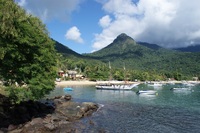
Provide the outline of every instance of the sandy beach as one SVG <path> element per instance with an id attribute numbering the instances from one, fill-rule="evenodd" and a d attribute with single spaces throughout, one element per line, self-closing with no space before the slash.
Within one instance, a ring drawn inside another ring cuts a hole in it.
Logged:
<path id="1" fill-rule="evenodd" d="M 80 80 L 82 81 L 65 81 L 55 82 L 56 86 L 63 86 L 76 85 L 96 85 L 96 82 L 92 81 L 84 80 Z"/>
<path id="2" fill-rule="evenodd" d="M 55 81 L 56 86 L 63 86 L 78 85 L 90 85 L 105 84 L 111 83 L 116 84 L 124 84 L 124 81 L 96 81 L 98 82 L 86 80 L 74 81 L 70 80 L 68 81 L 63 81 L 57 82 Z M 128 82 L 129 84 L 132 83 L 140 83 L 138 82 Z"/>

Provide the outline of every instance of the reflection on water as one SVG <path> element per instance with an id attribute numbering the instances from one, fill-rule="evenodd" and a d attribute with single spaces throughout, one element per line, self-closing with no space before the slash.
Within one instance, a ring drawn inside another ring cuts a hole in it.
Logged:
<path id="1" fill-rule="evenodd" d="M 143 132 L 152 133 L 158 132 L 167 133 L 176 133 L 199 132 L 200 128 L 199 126 L 200 120 L 200 86 L 195 86 L 191 87 L 191 90 L 184 91 L 180 90 L 178 91 L 170 90 L 170 88 L 175 87 L 182 87 L 182 84 L 170 85 L 164 85 L 158 88 L 150 87 L 144 84 L 136 88 L 132 91 L 124 91 L 102 90 L 96 90 L 94 86 L 69 86 L 73 88 L 73 91 L 64 92 L 62 88 L 57 88 L 48 96 L 52 97 L 56 95 L 71 94 L 75 101 L 90 101 L 99 103 L 105 105 L 90 117 L 82 119 L 78 125 L 77 123 L 78 128 L 81 122 L 84 126 L 80 126 L 81 133 L 82 132 L 130 132 L 130 133 L 134 132 L 139 133 Z M 156 90 L 158 94 L 156 95 L 137 95 L 135 92 L 138 90 Z"/>

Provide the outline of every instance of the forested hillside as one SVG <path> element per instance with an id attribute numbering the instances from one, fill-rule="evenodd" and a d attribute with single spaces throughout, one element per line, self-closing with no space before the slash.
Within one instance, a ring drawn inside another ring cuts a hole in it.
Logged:
<path id="1" fill-rule="evenodd" d="M 121 34 L 112 43 L 106 47 L 96 52 L 89 54 L 85 55 L 87 56 L 96 59 L 98 59 L 104 62 L 108 62 L 110 61 L 113 66 L 118 68 L 122 68 L 124 64 L 129 70 L 130 70 L 153 71 L 158 73 L 162 73 L 164 75 L 171 75 L 175 73 L 182 75 L 189 76 L 199 76 L 200 74 L 200 67 L 199 69 L 200 63 L 199 59 L 200 57 L 200 53 L 196 53 L 180 52 L 174 50 L 166 49 L 163 48 L 156 45 L 151 45 L 147 43 L 143 43 L 141 44 L 137 43 L 130 37 L 125 34 Z"/>
<path id="2" fill-rule="evenodd" d="M 198 45 L 185 47 L 183 48 L 177 48 L 174 50 L 185 52 L 200 52 L 200 44 Z"/>

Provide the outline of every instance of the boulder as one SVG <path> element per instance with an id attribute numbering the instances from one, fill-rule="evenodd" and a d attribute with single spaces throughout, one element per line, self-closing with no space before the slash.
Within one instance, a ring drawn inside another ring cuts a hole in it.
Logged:
<path id="1" fill-rule="evenodd" d="M 7 131 L 17 132 L 28 133 L 37 132 L 42 133 L 66 131 L 71 131 L 75 132 L 77 130 L 73 127 L 72 123 L 81 118 L 90 115 L 98 109 L 98 105 L 94 103 L 90 102 L 88 102 L 80 103 L 71 101 L 72 98 L 71 95 L 66 95 L 64 96 L 56 97 L 52 99 L 45 101 L 45 104 L 42 103 L 37 101 L 31 101 L 23 102 L 19 104 L 15 105 L 5 114 L 0 112 L 0 121 L 4 121 L 7 120 L 6 126 L 5 124 L 0 124 L 0 131 L 1 131 L 3 127 L 7 127 Z M 54 105 L 52 106 L 47 106 L 49 105 Z"/>

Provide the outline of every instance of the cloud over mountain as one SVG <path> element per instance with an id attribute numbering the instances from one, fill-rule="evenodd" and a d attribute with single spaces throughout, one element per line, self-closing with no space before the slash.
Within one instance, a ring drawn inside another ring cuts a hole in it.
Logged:
<path id="1" fill-rule="evenodd" d="M 65 35 L 66 39 L 71 40 L 72 40 L 79 43 L 83 43 L 83 39 L 81 38 L 81 34 L 79 30 L 76 26 L 71 27 L 68 31 L 67 31 Z"/>
<path id="2" fill-rule="evenodd" d="M 151 43 L 156 43 L 163 47 L 180 47 L 187 46 L 200 43 L 200 9 L 198 6 L 199 1 L 197 0 L 190 1 L 184 0 L 140 0 L 134 3 L 133 0 L 108 0 L 104 2 L 101 2 L 103 9 L 108 15 L 102 17 L 99 22 L 100 24 L 106 18 L 110 18 L 109 25 L 102 26 L 102 32 L 95 35 L 95 40 L 93 46 L 93 48 L 97 50 L 104 47 L 112 42 L 115 37 L 121 33 L 125 33 L 129 35 L 133 38 L 138 41 L 143 41 Z"/>

